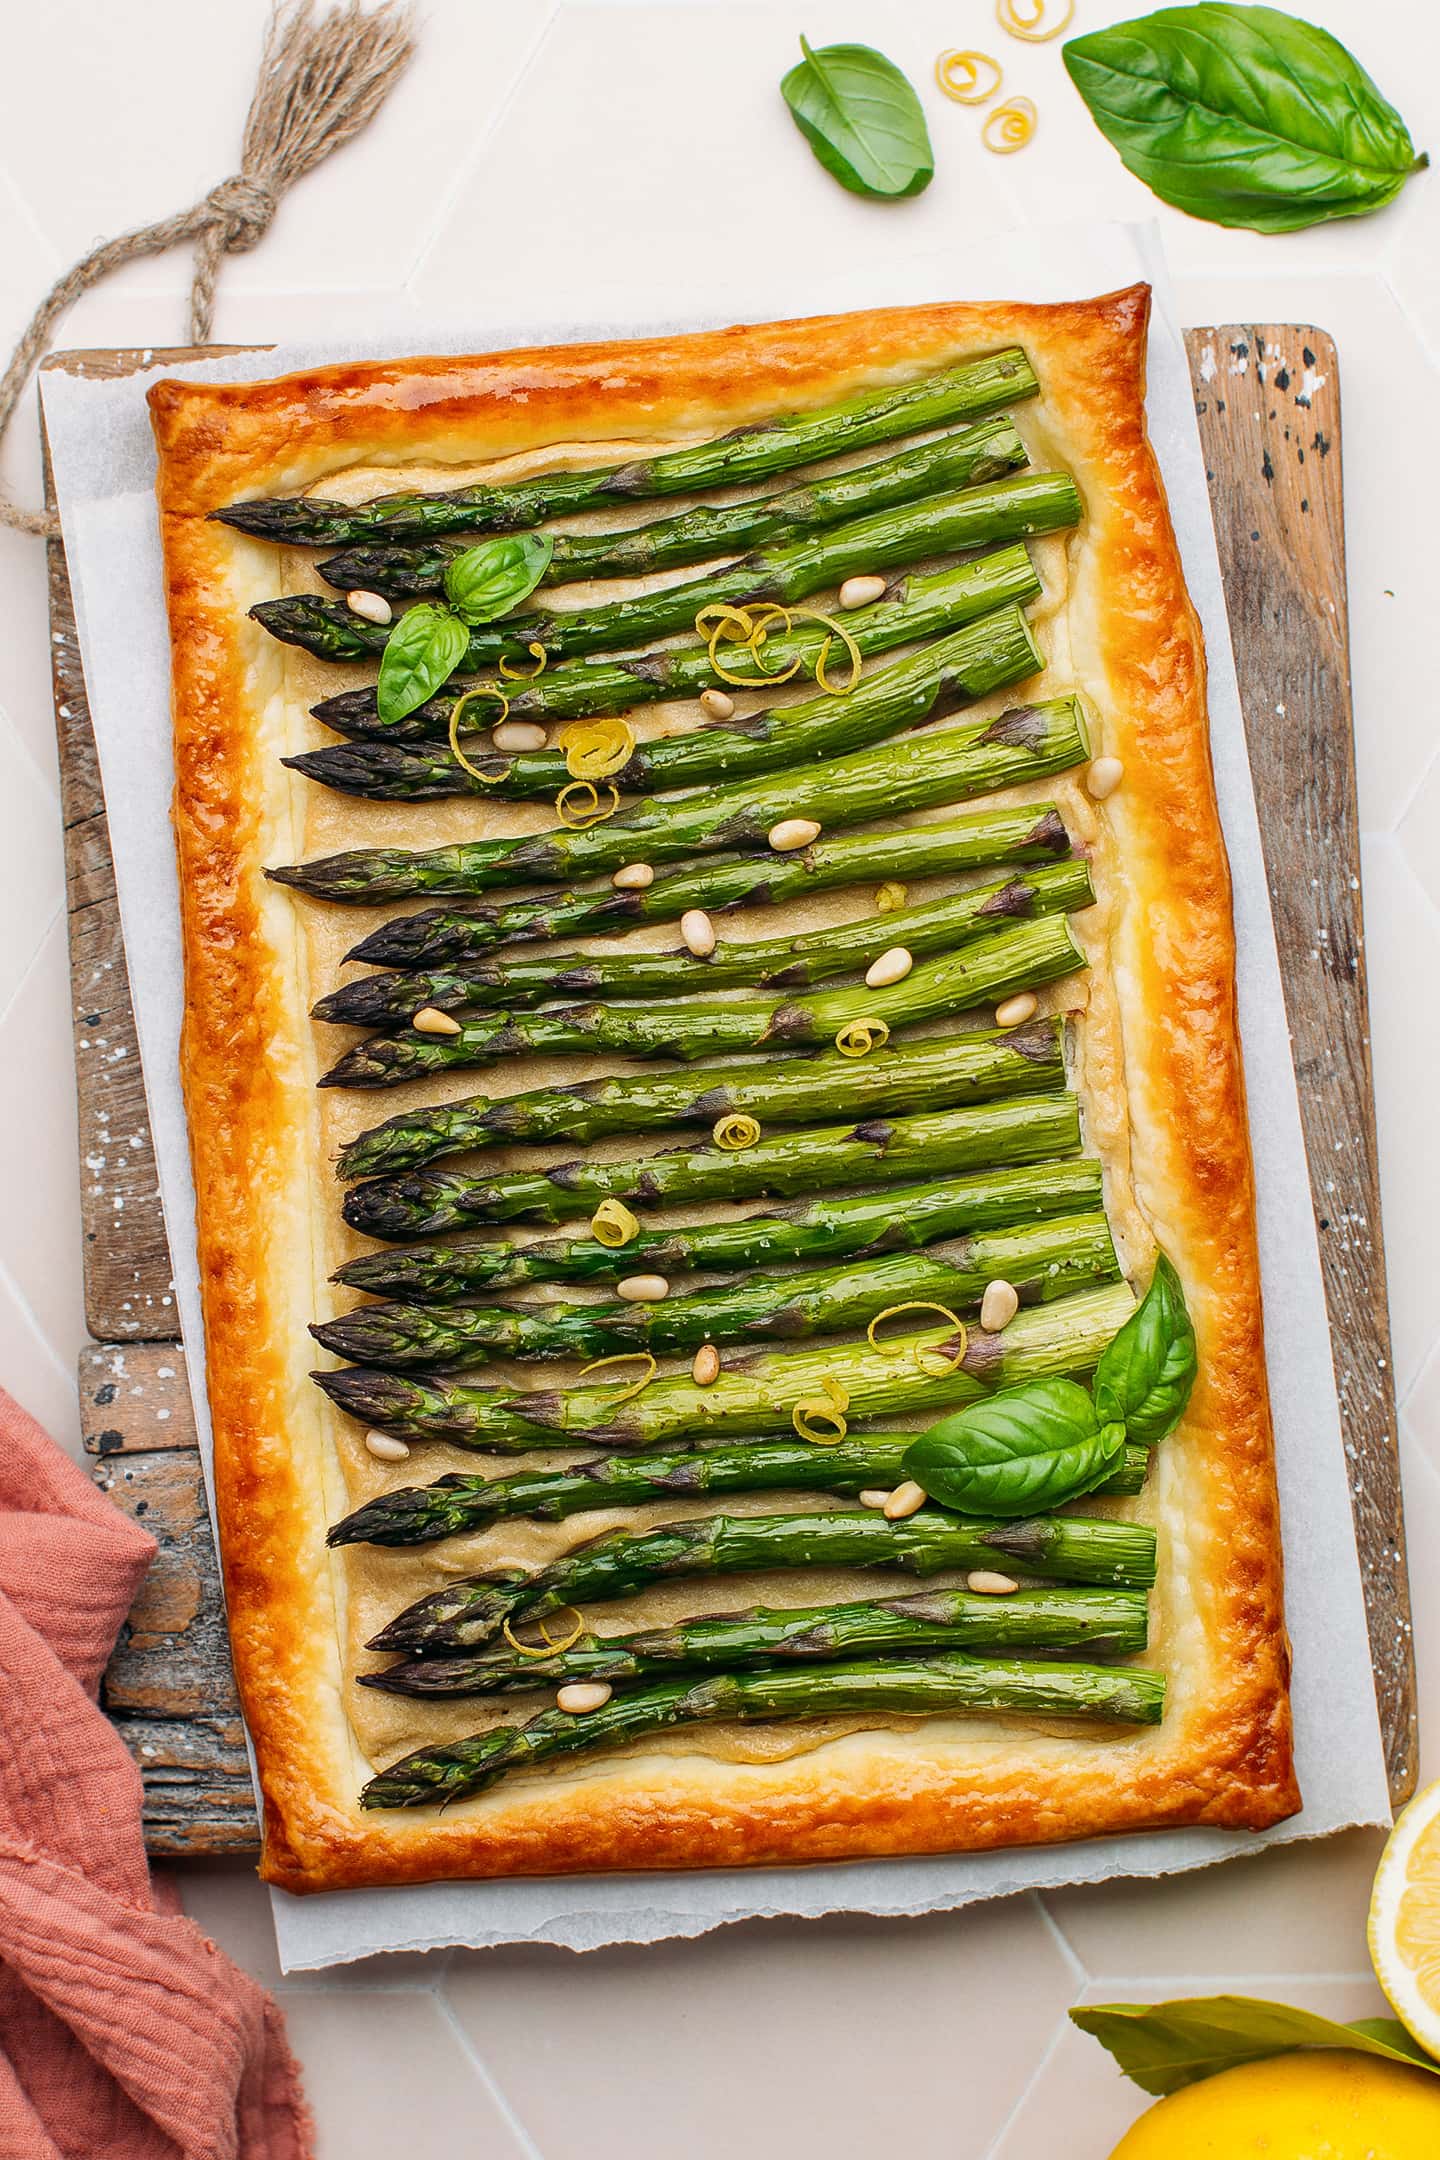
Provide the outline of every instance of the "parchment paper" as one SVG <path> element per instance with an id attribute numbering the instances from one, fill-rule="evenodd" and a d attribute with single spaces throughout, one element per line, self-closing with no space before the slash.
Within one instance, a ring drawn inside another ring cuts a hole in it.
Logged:
<path id="1" fill-rule="evenodd" d="M 777 1869 L 432 1886 L 272 1899 L 283 1967 L 305 1971 L 387 1950 L 545 1940 L 577 1949 L 695 1935 L 741 1918 L 850 1911 L 907 1916 L 1034 1888 L 1190 1869 L 1269 1845 L 1390 1819 L 1311 1201 L 1258 828 L 1188 368 L 1153 227 L 1083 226 L 1007 235 L 961 257 L 907 257 L 862 275 L 788 263 L 725 293 L 710 322 L 963 297 L 1064 301 L 1149 278 L 1158 298 L 1150 359 L 1149 420 L 1209 652 L 1216 780 L 1234 877 L 1242 1026 L 1257 1172 L 1268 1351 L 1284 1521 L 1288 1618 L 1295 1645 L 1294 1709 L 1304 1812 L 1266 1834 L 1172 1830 L 1030 1851 Z M 43 394 L 89 694 L 104 781 L 138 1032 L 201 1447 L 209 1459 L 192 1193 L 177 1058 L 182 1001 L 180 937 L 168 809 L 172 783 L 166 626 L 153 495 L 154 460 L 144 392 L 169 367 L 108 383 L 50 373 Z M 498 319 L 492 307 L 482 319 L 359 343 L 305 345 L 192 365 L 206 380 L 254 379 L 335 360 L 706 327 L 701 321 L 576 324 Z"/>

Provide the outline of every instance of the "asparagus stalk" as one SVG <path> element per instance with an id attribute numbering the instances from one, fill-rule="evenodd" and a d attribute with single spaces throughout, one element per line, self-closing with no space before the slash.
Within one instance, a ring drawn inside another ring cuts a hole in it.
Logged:
<path id="1" fill-rule="evenodd" d="M 378 537 L 410 542 L 448 534 L 519 531 L 550 518 L 645 499 L 734 485 L 955 422 L 972 420 L 1038 394 L 1038 382 L 1022 349 L 1015 347 L 916 380 L 867 390 L 839 402 L 747 425 L 713 440 L 665 451 L 618 466 L 554 472 L 511 484 L 478 483 L 440 494 L 394 494 L 357 506 L 312 497 L 244 501 L 212 513 L 217 519 L 256 537 L 288 545 L 342 545 Z"/>
<path id="2" fill-rule="evenodd" d="M 603 654 L 549 668 L 531 679 L 504 683 L 511 719 L 546 720 L 623 713 L 645 703 L 691 697 L 722 680 L 711 660 L 707 642 L 692 637 L 665 647 L 628 655 Z M 973 587 L 969 565 L 961 562 L 923 575 L 914 572 L 893 578 L 883 597 L 847 616 L 846 631 L 866 658 L 948 633 L 969 608 Z M 339 734 L 398 742 L 448 739 L 452 710 L 463 686 L 440 693 L 398 720 L 380 720 L 374 684 L 352 688 L 313 705 L 312 715 Z M 776 679 L 793 670 L 813 672 L 832 632 L 821 624 L 799 621 L 789 633 L 777 631 L 766 640 L 764 667 Z"/>
<path id="3" fill-rule="evenodd" d="M 450 1473 L 428 1486 L 397 1488 L 365 1503 L 329 1530 L 327 1542 L 332 1546 L 363 1542 L 388 1547 L 419 1545 L 485 1529 L 497 1521 L 519 1518 L 554 1522 L 581 1513 L 662 1499 L 782 1489 L 856 1496 L 863 1491 L 892 1488 L 904 1479 L 903 1457 L 916 1434 L 888 1432 L 871 1436 L 851 1436 L 837 1445 L 821 1447 L 795 1439 L 779 1439 L 660 1455 L 600 1457 L 564 1470 L 522 1471 L 503 1478 Z M 1148 1471 L 1150 1450 L 1130 1443 L 1108 1479 L 1094 1492 L 1122 1496 L 1141 1491 Z"/>
<path id="4" fill-rule="evenodd" d="M 1120 1283 L 1021 1312 L 1002 1333 L 971 1335 L 959 1366 L 947 1373 L 930 1370 L 939 1329 L 872 1349 L 867 1342 L 844 1342 L 799 1352 L 722 1351 L 720 1377 L 706 1388 L 686 1378 L 660 1378 L 627 1396 L 628 1372 L 610 1381 L 511 1395 L 502 1388 L 417 1379 L 361 1367 L 328 1371 L 312 1376 L 339 1407 L 363 1423 L 412 1441 L 436 1438 L 479 1449 L 511 1452 L 586 1442 L 618 1450 L 675 1447 L 692 1442 L 790 1431 L 796 1405 L 824 1400 L 827 1384 L 847 1396 L 855 1424 L 919 1411 L 927 1418 L 1021 1380 L 1089 1371 L 1134 1307 L 1129 1288 Z"/>
<path id="5" fill-rule="evenodd" d="M 796 1609 L 756 1609 L 708 1618 L 684 1619 L 668 1627 L 605 1637 L 589 1635 L 559 1654 L 534 1656 L 500 1648 L 461 1657 L 417 1659 L 359 1675 L 362 1685 L 405 1696 L 471 1696 L 527 1691 L 583 1680 L 625 1683 L 647 1680 L 687 1668 L 744 1669 L 776 1662 L 803 1663 L 862 1655 L 894 1655 L 936 1650 L 1083 1650 L 1092 1656 L 1129 1655 L 1147 1647 L 1149 1601 L 1142 1591 L 1045 1587 L 1022 1590 L 1001 1598 L 957 1590 L 934 1590 L 906 1596 Z"/>
<path id="6" fill-rule="evenodd" d="M 270 878 L 330 901 L 371 905 L 423 895 L 468 895 L 504 886 L 571 882 L 639 860 L 657 865 L 721 851 L 764 854 L 772 827 L 785 818 L 807 818 L 825 827 L 862 824 L 1044 778 L 1078 763 L 1088 754 L 1088 735 L 1080 700 L 1074 694 L 1005 712 L 992 721 L 974 720 L 900 738 L 840 757 L 823 766 L 756 778 L 672 797 L 654 797 L 585 830 L 559 828 L 523 838 L 469 841 L 425 851 L 362 849 L 270 871 Z"/>
<path id="7" fill-rule="evenodd" d="M 397 1369 L 477 1366 L 495 1358 L 592 1358 L 644 1348 L 660 1356 L 692 1349 L 703 1343 L 796 1340 L 863 1327 L 879 1313 L 908 1301 L 932 1300 L 956 1310 L 974 1311 L 991 1280 L 1009 1280 L 1025 1305 L 1047 1302 L 1118 1277 L 1119 1269 L 1105 1217 L 1098 1213 L 948 1240 L 921 1251 L 892 1253 L 814 1269 L 754 1274 L 739 1282 L 654 1301 L 520 1307 L 457 1305 L 437 1309 L 415 1304 L 370 1304 L 310 1327 L 322 1347 L 353 1362 Z"/>
<path id="8" fill-rule="evenodd" d="M 941 696 L 975 695 L 1035 671 L 1043 662 L 1026 626 L 1012 607 L 1037 595 L 1041 586 L 1025 549 L 1017 546 L 960 567 L 950 616 L 951 634 L 861 681 L 856 687 L 748 714 L 738 721 L 702 726 L 638 745 L 626 764 L 609 777 L 620 792 L 650 792 L 730 779 L 793 766 L 872 743 L 931 717 Z M 388 742 L 335 745 L 285 758 L 284 764 L 338 791 L 381 800 L 418 801 L 468 794 L 501 799 L 553 800 L 570 778 L 562 750 L 509 754 L 478 746 L 472 736 L 462 762 L 448 746 L 406 746 Z"/>
<path id="9" fill-rule="evenodd" d="M 638 891 L 599 885 L 566 896 L 548 895 L 468 910 L 436 908 L 387 921 L 356 944 L 345 957 L 386 967 L 421 969 L 463 962 L 510 943 L 626 930 L 639 923 L 673 921 L 694 906 L 715 914 L 731 908 L 779 905 L 792 899 L 870 880 L 916 879 L 1005 864 L 1021 866 L 1070 855 L 1071 841 L 1057 810 L 1048 803 L 968 813 L 947 822 L 823 838 L 792 854 L 704 861 L 692 870 L 679 870 Z"/>
<path id="10" fill-rule="evenodd" d="M 468 650 L 455 672 L 475 672 L 504 660 L 524 666 L 535 645 L 554 658 L 639 646 L 692 629 L 700 609 L 719 604 L 796 603 L 855 574 L 901 569 L 928 557 L 965 552 L 977 546 L 1055 531 L 1079 522 L 1084 507 L 1068 473 L 1022 475 L 888 509 L 788 544 L 758 549 L 725 569 L 586 609 L 539 605 L 499 622 L 473 627 Z M 381 654 L 393 627 L 365 621 L 344 604 L 303 593 L 258 603 L 248 612 L 273 636 L 330 661 L 363 660 Z"/>
<path id="11" fill-rule="evenodd" d="M 811 1194 L 853 1185 L 895 1185 L 952 1172 L 990 1171 L 1001 1165 L 1042 1162 L 1079 1147 L 1077 1098 L 1062 1092 L 1016 1097 L 934 1113 L 780 1134 L 738 1151 L 712 1144 L 677 1148 L 616 1162 L 588 1158 L 542 1168 L 483 1174 L 461 1170 L 404 1173 L 359 1184 L 344 1199 L 343 1218 L 355 1231 L 396 1242 L 488 1222 L 572 1222 L 609 1196 L 646 1208 L 682 1201 L 740 1200 L 770 1194 Z"/>
<path id="12" fill-rule="evenodd" d="M 702 997 L 522 1010 L 512 1008 L 460 1023 L 454 1036 L 417 1030 L 369 1038 L 347 1051 L 319 1081 L 319 1086 L 386 1087 L 426 1074 L 486 1065 L 517 1054 L 586 1055 L 600 1048 L 629 1058 L 666 1057 L 688 1061 L 740 1052 L 830 1044 L 860 1022 L 882 1022 L 891 1029 L 959 1013 L 1056 979 L 1088 964 L 1063 915 L 1047 915 L 1015 924 L 916 965 L 901 981 L 884 988 L 858 987 L 826 990 L 777 1000 L 773 994 L 729 1000 Z"/>
<path id="13" fill-rule="evenodd" d="M 1098 1162 L 1079 1158 L 857 1194 L 806 1198 L 754 1217 L 697 1223 L 658 1231 L 642 1231 L 617 1250 L 592 1237 L 526 1241 L 497 1234 L 438 1245 L 402 1247 L 365 1255 L 342 1266 L 335 1279 L 371 1292 L 431 1304 L 463 1300 L 469 1293 L 538 1282 L 610 1281 L 636 1272 L 745 1272 L 752 1267 L 917 1249 L 937 1240 L 1102 1207 L 1102 1178 Z"/>
<path id="14" fill-rule="evenodd" d="M 922 1577 L 956 1569 L 1015 1569 L 1068 1582 L 1141 1589 L 1155 1581 L 1155 1533 L 1147 1527 L 1088 1517 L 1043 1516 L 1009 1522 L 963 1518 L 929 1506 L 897 1523 L 874 1511 L 685 1518 L 641 1531 L 615 1530 L 589 1541 L 527 1576 L 509 1572 L 452 1581 L 401 1611 L 369 1643 L 368 1648 L 425 1657 L 448 1656 L 480 1646 L 500 1635 L 505 1624 L 533 1623 L 556 1611 L 629 1597 L 662 1581 L 800 1567 L 893 1569 Z"/>
<path id="15" fill-rule="evenodd" d="M 666 569 L 718 559 L 790 535 L 814 531 L 931 493 L 985 483 L 1028 464 L 1027 450 L 1011 419 L 1002 415 L 905 448 L 890 457 L 722 507 L 706 504 L 648 524 L 600 532 L 555 534 L 551 559 L 541 583 L 647 576 Z M 441 538 L 406 545 L 390 541 L 360 545 L 317 564 L 319 575 L 338 590 L 366 589 L 406 600 L 443 592 L 446 567 L 471 543 Z"/>
<path id="16" fill-rule="evenodd" d="M 457 1012 L 496 1006 L 527 1005 L 566 996 L 637 997 L 731 986 L 798 989 L 863 970 L 889 948 L 904 947 L 913 957 L 955 951 L 1005 923 L 1089 907 L 1095 900 L 1087 862 L 1075 859 L 966 889 L 917 906 L 794 937 L 722 943 L 699 961 L 684 945 L 665 952 L 550 952 L 481 961 L 462 967 L 418 973 L 397 971 L 356 979 L 319 1000 L 312 1009 L 315 1018 L 332 1023 L 372 1027 L 403 1026 L 422 1006 Z"/>
<path id="17" fill-rule="evenodd" d="M 449 1747 L 421 1748 L 392 1765 L 362 1788 L 361 1804 L 373 1809 L 446 1804 L 480 1793 L 508 1774 L 557 1757 L 563 1760 L 697 1722 L 815 1717 L 838 1714 L 950 1716 L 993 1712 L 1013 1716 L 1091 1717 L 1116 1722 L 1155 1724 L 1163 1715 L 1165 1677 L 1143 1669 L 976 1659 L 953 1653 L 923 1660 L 854 1662 L 810 1669 L 726 1673 L 656 1683 L 614 1697 L 600 1709 L 580 1718 L 552 1708 L 519 1726 L 499 1726 Z"/>
<path id="18" fill-rule="evenodd" d="M 1065 1084 L 1061 1022 L 1041 1018 L 1010 1031 L 978 1031 L 917 1041 L 897 1040 L 859 1060 L 833 1053 L 800 1060 L 766 1060 L 701 1075 L 643 1072 L 528 1090 L 509 1097 L 474 1096 L 401 1113 L 356 1136 L 340 1151 L 339 1174 L 354 1178 L 411 1168 L 450 1153 L 559 1139 L 581 1145 L 620 1133 L 653 1133 L 669 1126 L 710 1128 L 728 1114 L 748 1114 L 766 1126 L 801 1124 L 822 1114 L 841 1117 L 940 1110 L 1011 1094 L 1060 1090 Z"/>

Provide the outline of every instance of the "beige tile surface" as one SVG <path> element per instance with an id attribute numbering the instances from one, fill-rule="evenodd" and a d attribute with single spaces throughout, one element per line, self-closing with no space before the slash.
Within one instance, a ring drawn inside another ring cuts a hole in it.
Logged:
<path id="1" fill-rule="evenodd" d="M 1364 1973 L 1363 1911 L 1374 1840 L 1358 1836 L 1141 1888 L 1115 1886 L 910 1923 L 759 1924 L 695 1943 L 577 1958 L 545 1951 L 384 1960 L 282 1986 L 329 2160 L 650 2160 L 650 2155 L 841 2160 L 903 2146 L 922 2160 L 1099 2160 L 1144 2101 L 1063 2015 L 1070 2001 L 1253 1987 L 1350 2017 L 1379 2007 Z M 944 45 L 997 42 L 990 0 L 919 0 L 883 12 L 858 0 L 583 4 L 583 0 L 427 0 L 419 66 L 376 128 L 288 200 L 262 247 L 225 267 L 217 332 L 235 340 L 396 332 L 426 313 L 472 324 L 481 344 L 494 295 L 543 317 L 638 319 L 742 305 L 746 260 L 777 248 L 854 273 L 1035 219 L 1158 214 L 1079 110 L 1054 47 L 1003 48 L 1011 86 L 1036 98 L 1041 132 L 1025 157 L 995 162 L 977 148 L 975 116 L 940 99 L 928 70 Z M 1440 781 L 1431 625 L 1440 570 L 1435 504 L 1440 324 L 1440 180 L 1431 175 L 1387 215 L 1271 241 L 1159 212 L 1185 320 L 1314 320 L 1336 334 L 1343 366 L 1350 586 L 1380 1133 L 1410 1528 L 1426 1771 L 1440 1777 L 1440 1181 L 1434 1076 L 1440 1057 Z M 231 167 L 267 0 L 54 0 L 8 16 L 0 92 L 0 338 L 15 335 L 46 281 L 97 236 L 188 203 Z M 0 1192 L 0 1379 L 74 1446 L 73 1362 L 82 1337 L 73 1106 L 41 550 L 0 532 Z M 856 35 L 884 44 L 922 87 L 940 163 L 934 187 L 910 205 L 872 205 L 843 194 L 810 162 L 775 93 L 802 27 L 814 42 Z M 1440 144 L 1440 36 L 1429 0 L 1305 0 L 1402 100 L 1417 141 Z M 74 311 L 66 342 L 161 344 L 182 336 L 189 265 L 180 255 L 136 267 Z M 266 1900 L 243 1865 L 183 1872 L 188 1909 L 235 1958 L 273 1985 L 279 1980 Z M 28 413 L 3 457 L 6 477 L 34 497 L 38 464 Z M 1079 0 L 1083 28 L 1137 11 L 1132 0 Z"/>
<path id="2" fill-rule="evenodd" d="M 546 2160 L 667 2160 L 678 2149 L 690 2160 L 791 2160 L 797 2149 L 835 2160 L 869 2160 L 894 2133 L 898 2092 L 903 2092 L 908 2150 L 939 2155 L 954 2147 L 982 2153 L 998 2131 L 1072 1995 L 1076 1974 L 1032 1898 L 958 1914 L 898 1922 L 832 1918 L 801 1928 L 771 1923 L 749 1925 L 664 1951 L 660 1985 L 654 1950 L 624 1947 L 585 1956 L 536 1949 L 454 1957 L 444 1987 L 456 2013 Z M 995 1989 L 1004 1974 L 1003 2016 Z M 942 2064 L 959 2076 L 932 2074 Z"/>
<path id="3" fill-rule="evenodd" d="M 398 2155 L 415 2160 L 535 2160 L 535 2149 L 524 2137 L 440 1994 L 430 1990 L 399 1992 L 382 1988 L 348 1993 L 287 1989 L 280 1994 L 293 2046 L 304 2065 L 307 2093 L 319 2125 L 318 2160 L 356 2160 L 357 2154 Z"/>

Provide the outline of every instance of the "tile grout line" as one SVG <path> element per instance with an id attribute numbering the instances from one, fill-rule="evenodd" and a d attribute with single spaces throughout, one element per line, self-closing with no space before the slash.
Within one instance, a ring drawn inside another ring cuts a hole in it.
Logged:
<path id="1" fill-rule="evenodd" d="M 58 924 L 62 923 L 66 916 L 66 900 L 63 893 L 43 928 L 30 959 L 11 993 L 0 1007 L 0 1027 L 4 1026 L 36 971 L 46 946 Z"/>
<path id="2" fill-rule="evenodd" d="M 1440 746 L 1437 746 L 1395 814 L 1392 824 L 1368 835 L 1362 834 L 1361 839 L 1394 839 L 1405 851 L 1400 829 L 1414 808 L 1419 797 L 1440 762 Z"/>
<path id="3" fill-rule="evenodd" d="M 58 770 L 58 749 L 54 778 L 44 771 L 18 727 L 7 705 L 0 702 L 0 722 L 8 733 L 18 758 L 44 793 L 50 806 L 60 816 L 62 812 Z"/>
<path id="4" fill-rule="evenodd" d="M 536 30 L 490 120 L 454 174 L 417 253 L 394 290 L 407 297 L 413 294 L 414 281 L 421 275 L 458 202 L 479 159 L 500 128 L 549 39 L 561 8 L 561 0 L 549 0 L 544 19 Z"/>
<path id="5" fill-rule="evenodd" d="M 1206 1988 L 1210 1991 L 1229 1994 L 1237 1991 L 1237 1977 L 1231 1967 L 1217 1973 L 1212 1971 L 1138 1974 L 1112 1973 L 1089 1977 L 1088 1987 L 1188 1990 Z M 1244 1973 L 1237 1976 L 1247 1989 L 1253 1982 L 1270 1986 L 1305 1986 L 1363 1983 L 1379 1988 L 1373 1969 L 1368 1966 L 1346 1970 L 1310 1971 L 1265 1971 Z M 1098 2007 L 1078 2001 L 1073 2007 Z"/>
<path id="6" fill-rule="evenodd" d="M 1425 1440 L 1412 1432 L 1406 1436 L 1410 1443 L 1405 1453 L 1418 1458 L 1418 1474 L 1436 1482 L 1437 1488 L 1440 1488 L 1440 1464 L 1435 1461 Z M 1402 1482 L 1406 1475 L 1414 1474 L 1410 1462 L 1402 1462 Z"/>
<path id="7" fill-rule="evenodd" d="M 0 1006 L 0 1029 L 22 999 L 32 975 L 39 966 L 43 953 L 58 924 L 65 921 L 65 896 L 60 896 L 54 907 L 54 912 L 35 941 L 35 951 L 26 962 L 26 969 L 8 998 Z M 67 976 L 67 1002 L 69 1002 L 69 976 Z"/>
<path id="8" fill-rule="evenodd" d="M 525 2160 L 544 2160 L 541 2151 L 473 2043 L 454 2010 L 445 1991 L 448 1968 L 435 1982 L 434 1996 L 442 2018 L 447 2022 L 514 2139 Z"/>
<path id="9" fill-rule="evenodd" d="M 1023 2085 L 987 2147 L 983 2160 L 996 2160 L 1004 2142 L 1053 2059 L 1058 2053 L 1061 2042 L 1070 2026 L 1069 2009 L 1075 2006 L 1073 2000 L 1071 2005 L 1061 2012 L 1054 2030 L 1035 2067 Z"/>
<path id="10" fill-rule="evenodd" d="M 73 1366 L 65 1362 L 42 1326 L 28 1298 L 4 1261 L 0 1258 L 0 1292 L 8 1292 L 16 1308 L 56 1373 L 75 1392 L 75 1413 L 78 1426 L 80 1413 L 78 1380 Z"/>
<path id="11" fill-rule="evenodd" d="M 1411 311 L 1394 281 L 1392 270 L 1386 255 L 1378 257 L 1376 267 L 1368 273 L 1380 283 L 1391 299 L 1398 313 L 1410 328 L 1415 336 L 1425 359 L 1432 372 L 1440 374 L 1440 356 L 1432 350 L 1429 336 L 1419 320 Z M 1398 236 L 1392 245 L 1399 245 Z"/>
<path id="12" fill-rule="evenodd" d="M 1090 1974 L 1078 1952 L 1070 1942 L 1061 1925 L 1050 1910 L 1042 1892 L 1036 1891 L 1029 1894 L 1065 1962 L 1071 1969 L 1073 1977 L 1082 1983 L 1089 1981 Z"/>

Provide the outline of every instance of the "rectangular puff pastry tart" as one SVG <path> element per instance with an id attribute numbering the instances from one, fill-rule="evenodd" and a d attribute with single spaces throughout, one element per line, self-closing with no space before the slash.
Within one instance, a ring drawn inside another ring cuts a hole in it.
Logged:
<path id="1" fill-rule="evenodd" d="M 1145 289 L 1057 307 L 948 304 L 619 343 L 356 365 L 231 386 L 166 380 L 151 390 L 173 651 L 178 841 L 188 995 L 184 1041 L 222 1553 L 236 1668 L 263 1784 L 266 1878 L 295 1891 L 457 1877 L 676 1868 L 998 1848 L 1193 1823 L 1260 1829 L 1295 1811 L 1280 1554 L 1226 862 L 1209 765 L 1203 652 L 1144 419 Z"/>

